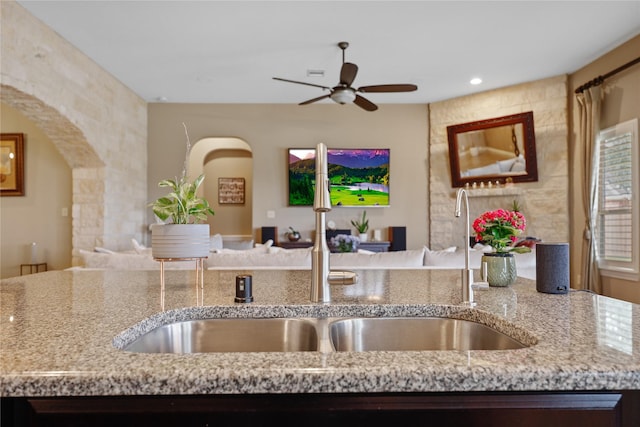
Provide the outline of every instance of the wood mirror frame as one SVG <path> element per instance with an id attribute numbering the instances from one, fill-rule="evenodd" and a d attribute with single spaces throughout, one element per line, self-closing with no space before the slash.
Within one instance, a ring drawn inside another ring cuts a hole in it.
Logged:
<path id="1" fill-rule="evenodd" d="M 462 187 L 466 184 L 479 183 L 532 182 L 538 180 L 533 111 L 518 114 L 449 126 L 447 128 L 452 187 Z"/>

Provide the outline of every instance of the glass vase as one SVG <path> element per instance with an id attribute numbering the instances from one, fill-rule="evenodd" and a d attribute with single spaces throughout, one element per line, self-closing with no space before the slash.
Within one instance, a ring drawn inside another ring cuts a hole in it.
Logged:
<path id="1" fill-rule="evenodd" d="M 482 256 L 482 263 L 486 262 L 487 280 L 490 286 L 499 287 L 506 287 L 514 283 L 517 277 L 516 261 L 513 253 L 487 253 Z"/>

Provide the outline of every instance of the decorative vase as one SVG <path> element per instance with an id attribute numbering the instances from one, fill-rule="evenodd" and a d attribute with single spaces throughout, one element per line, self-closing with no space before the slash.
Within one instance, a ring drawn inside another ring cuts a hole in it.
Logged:
<path id="1" fill-rule="evenodd" d="M 298 232 L 289 232 L 287 235 L 289 241 L 294 242 L 298 241 L 301 237 L 300 233 Z"/>
<path id="2" fill-rule="evenodd" d="M 200 258 L 208 257 L 210 248 L 209 224 L 155 224 L 151 227 L 152 237 L 152 257 L 159 259 Z"/>
<path id="3" fill-rule="evenodd" d="M 499 287 L 505 287 L 510 285 L 515 282 L 517 275 L 516 263 L 514 254 L 510 253 L 487 253 L 482 256 L 481 262 L 486 264 L 487 280 L 490 286 Z"/>
<path id="4" fill-rule="evenodd" d="M 368 235 L 365 231 L 364 233 L 359 233 L 359 238 L 360 242 L 367 242 L 368 240 Z"/>

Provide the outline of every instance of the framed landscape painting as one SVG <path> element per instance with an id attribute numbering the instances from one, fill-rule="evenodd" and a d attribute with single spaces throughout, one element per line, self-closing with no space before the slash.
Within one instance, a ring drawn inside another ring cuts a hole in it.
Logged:
<path id="1" fill-rule="evenodd" d="M 332 206 L 353 207 L 386 207 L 390 206 L 389 177 L 389 165 L 390 149 L 327 149 L 331 202 Z M 288 153 L 288 190 L 289 206 L 309 206 L 313 205 L 315 186 L 315 149 L 303 149 L 289 148 Z"/>
<path id="2" fill-rule="evenodd" d="M 24 137 L 22 133 L 2 133 L 0 144 L 0 196 L 24 196 Z"/>

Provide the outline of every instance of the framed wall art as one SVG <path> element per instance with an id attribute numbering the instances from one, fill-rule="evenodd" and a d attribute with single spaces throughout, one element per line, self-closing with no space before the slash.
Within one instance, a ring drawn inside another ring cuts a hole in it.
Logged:
<path id="1" fill-rule="evenodd" d="M 452 186 L 459 187 L 476 182 L 529 182 L 538 181 L 533 111 L 450 126 L 447 127 Z"/>
<path id="2" fill-rule="evenodd" d="M 24 135 L 21 133 L 2 133 L 0 144 L 0 196 L 24 196 Z"/>
<path id="3" fill-rule="evenodd" d="M 390 149 L 337 149 L 329 148 L 327 152 L 331 202 L 332 206 L 351 207 L 390 207 L 389 165 L 390 157 Z M 291 148 L 287 150 L 288 160 L 288 186 L 289 206 L 309 206 L 313 205 L 315 186 L 315 149 L 307 149 Z"/>
<path id="4" fill-rule="evenodd" d="M 245 178 L 218 178 L 218 204 L 245 204 Z"/>

